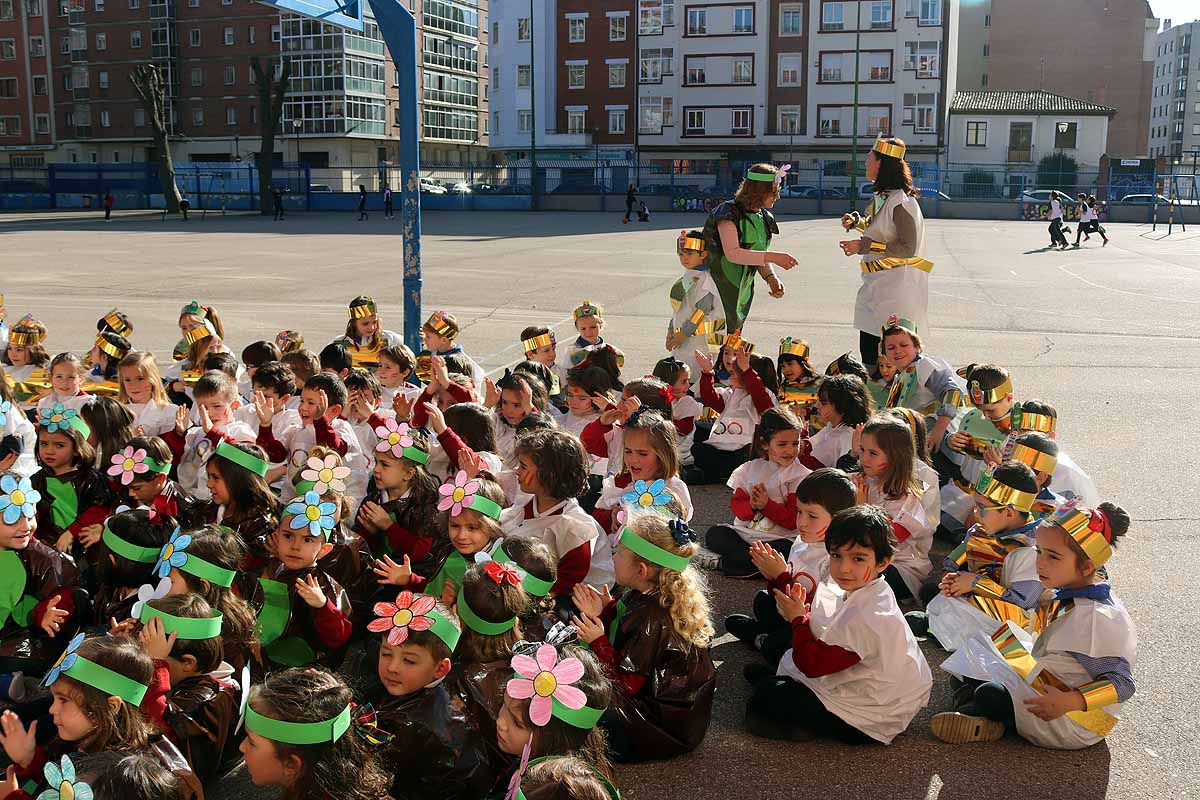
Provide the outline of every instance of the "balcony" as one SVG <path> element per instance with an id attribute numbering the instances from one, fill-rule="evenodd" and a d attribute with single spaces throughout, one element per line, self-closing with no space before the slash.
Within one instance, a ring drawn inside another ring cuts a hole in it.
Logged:
<path id="1" fill-rule="evenodd" d="M 1033 160 L 1032 147 L 1015 147 L 1009 146 L 1007 160 L 1011 163 L 1032 163 Z"/>
<path id="2" fill-rule="evenodd" d="M 76 100 L 88 100 L 90 97 L 90 90 L 88 86 L 81 86 L 83 87 L 75 86 L 72 91 L 72 97 Z"/>
<path id="3" fill-rule="evenodd" d="M 77 50 L 73 49 L 71 52 L 71 61 L 74 63 L 85 63 L 88 59 L 86 49 Z"/>

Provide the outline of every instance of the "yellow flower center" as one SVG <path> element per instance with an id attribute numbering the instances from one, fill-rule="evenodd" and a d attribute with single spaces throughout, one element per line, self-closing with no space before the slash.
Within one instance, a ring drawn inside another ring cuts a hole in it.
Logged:
<path id="1" fill-rule="evenodd" d="M 131 458 L 126 458 L 123 462 L 122 466 L 122 470 L 128 472 L 133 470 L 136 464 L 136 462 Z"/>
<path id="2" fill-rule="evenodd" d="M 174 546 L 171 544 L 167 544 L 164 548 L 163 554 L 161 560 L 166 561 L 170 559 L 174 552 Z"/>
<path id="3" fill-rule="evenodd" d="M 550 671 L 542 671 L 533 679 L 534 690 L 537 695 L 541 697 L 549 697 L 553 694 L 557 687 L 557 679 Z"/>
<path id="4" fill-rule="evenodd" d="M 63 780 L 59 788 L 58 795 L 59 793 L 60 800 L 75 800 L 76 794 L 72 785 L 69 781 Z"/>
<path id="5" fill-rule="evenodd" d="M 414 617 L 413 613 L 408 609 L 399 609 L 393 617 L 393 624 L 398 627 L 404 627 L 408 626 Z"/>
<path id="6" fill-rule="evenodd" d="M 465 489 L 461 487 L 455 487 L 453 492 L 452 497 L 453 502 L 457 503 L 461 503 L 466 495 Z"/>
<path id="7" fill-rule="evenodd" d="M 654 498 L 650 493 L 643 493 L 639 496 L 638 501 L 639 505 L 643 507 L 648 507 L 653 506 Z"/>
<path id="8" fill-rule="evenodd" d="M 316 521 L 320 519 L 321 515 L 319 507 L 311 505 L 306 507 L 305 512 L 306 518 L 311 521 Z"/>
<path id="9" fill-rule="evenodd" d="M 393 446 L 397 445 L 400 441 L 401 437 L 399 433 L 395 432 L 390 432 L 387 439 L 389 446 Z"/>
<path id="10" fill-rule="evenodd" d="M 51 416 L 51 422 L 61 422 L 63 419 L 63 415 L 59 414 L 55 414 Z"/>
<path id="11" fill-rule="evenodd" d="M 327 467 L 322 469 L 318 473 L 318 480 L 329 485 L 334 479 L 334 473 L 333 469 Z"/>
<path id="12" fill-rule="evenodd" d="M 11 505 L 16 506 L 20 506 L 24 505 L 26 501 L 24 492 L 16 488 L 9 496 Z"/>

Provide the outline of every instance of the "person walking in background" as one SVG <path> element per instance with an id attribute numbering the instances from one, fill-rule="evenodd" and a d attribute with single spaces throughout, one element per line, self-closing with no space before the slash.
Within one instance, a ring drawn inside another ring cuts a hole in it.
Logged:
<path id="1" fill-rule="evenodd" d="M 1055 190 L 1050 192 L 1050 218 L 1049 231 L 1051 238 L 1051 248 L 1057 247 L 1064 250 L 1070 246 L 1063 231 L 1063 219 L 1064 211 L 1062 203 L 1063 196 Z"/>
<path id="2" fill-rule="evenodd" d="M 284 219 L 283 194 L 282 190 L 278 186 L 274 186 L 271 190 L 273 205 L 274 220 L 277 221 Z"/>
<path id="3" fill-rule="evenodd" d="M 359 197 L 358 206 L 359 216 L 358 220 L 361 221 L 368 219 L 368 215 L 366 210 L 367 196 L 365 185 L 361 184 L 359 186 Z"/>
<path id="4" fill-rule="evenodd" d="M 103 200 L 103 204 L 105 219 L 106 222 L 111 220 L 111 215 L 113 207 L 115 203 L 115 199 L 110 190 L 106 190 Z"/>
<path id="5" fill-rule="evenodd" d="M 630 183 L 628 187 L 625 199 L 626 211 L 624 218 L 624 223 L 628 224 L 632 215 L 635 202 L 637 201 L 634 184 Z"/>
<path id="6" fill-rule="evenodd" d="M 383 189 L 383 197 L 385 218 L 390 219 L 394 218 L 393 208 L 392 191 L 388 185 L 385 185 Z"/>

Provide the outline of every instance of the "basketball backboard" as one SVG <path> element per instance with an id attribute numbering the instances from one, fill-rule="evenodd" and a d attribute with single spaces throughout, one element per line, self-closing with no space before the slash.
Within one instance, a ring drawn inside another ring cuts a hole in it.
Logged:
<path id="1" fill-rule="evenodd" d="M 257 0 L 263 4 L 274 7 L 282 11 L 299 14 L 325 22 L 356 31 L 362 31 L 364 27 L 363 18 L 363 4 L 368 0 Z"/>

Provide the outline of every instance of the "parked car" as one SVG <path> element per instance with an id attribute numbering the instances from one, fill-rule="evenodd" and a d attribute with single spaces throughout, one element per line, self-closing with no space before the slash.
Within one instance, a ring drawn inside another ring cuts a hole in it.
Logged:
<path id="1" fill-rule="evenodd" d="M 1148 205 L 1154 202 L 1154 196 L 1147 194 L 1131 194 L 1123 196 L 1119 202 L 1125 204 L 1144 204 Z M 1157 203 L 1161 205 L 1171 205 L 1171 200 L 1167 197 L 1158 193 L 1157 198 Z"/>
<path id="2" fill-rule="evenodd" d="M 816 188 L 809 185 L 797 185 L 782 186 L 780 192 L 781 197 L 806 198 Z"/>
<path id="3" fill-rule="evenodd" d="M 600 194 L 608 192 L 602 185 L 591 183 L 562 183 L 551 191 L 551 193 L 592 194 Z"/>
<path id="4" fill-rule="evenodd" d="M 460 181 L 451 185 L 448 190 L 450 194 L 461 195 L 471 194 L 473 191 L 471 185 L 464 181 Z"/>
<path id="5" fill-rule="evenodd" d="M 1024 203 L 1048 204 L 1050 200 L 1049 196 L 1051 191 L 1056 191 L 1063 197 L 1062 201 L 1067 207 L 1072 207 L 1078 203 L 1074 198 L 1073 194 L 1061 190 L 1039 189 L 1021 191 L 1019 196 L 1019 200 Z"/>
<path id="6" fill-rule="evenodd" d="M 422 193 L 433 194 L 447 194 L 447 189 L 443 186 L 436 183 L 431 179 L 422 178 L 420 181 L 420 190 Z"/>
<path id="7" fill-rule="evenodd" d="M 309 185 L 309 193 L 332 193 L 333 191 L 332 186 L 325 184 L 316 184 L 314 183 Z"/>

